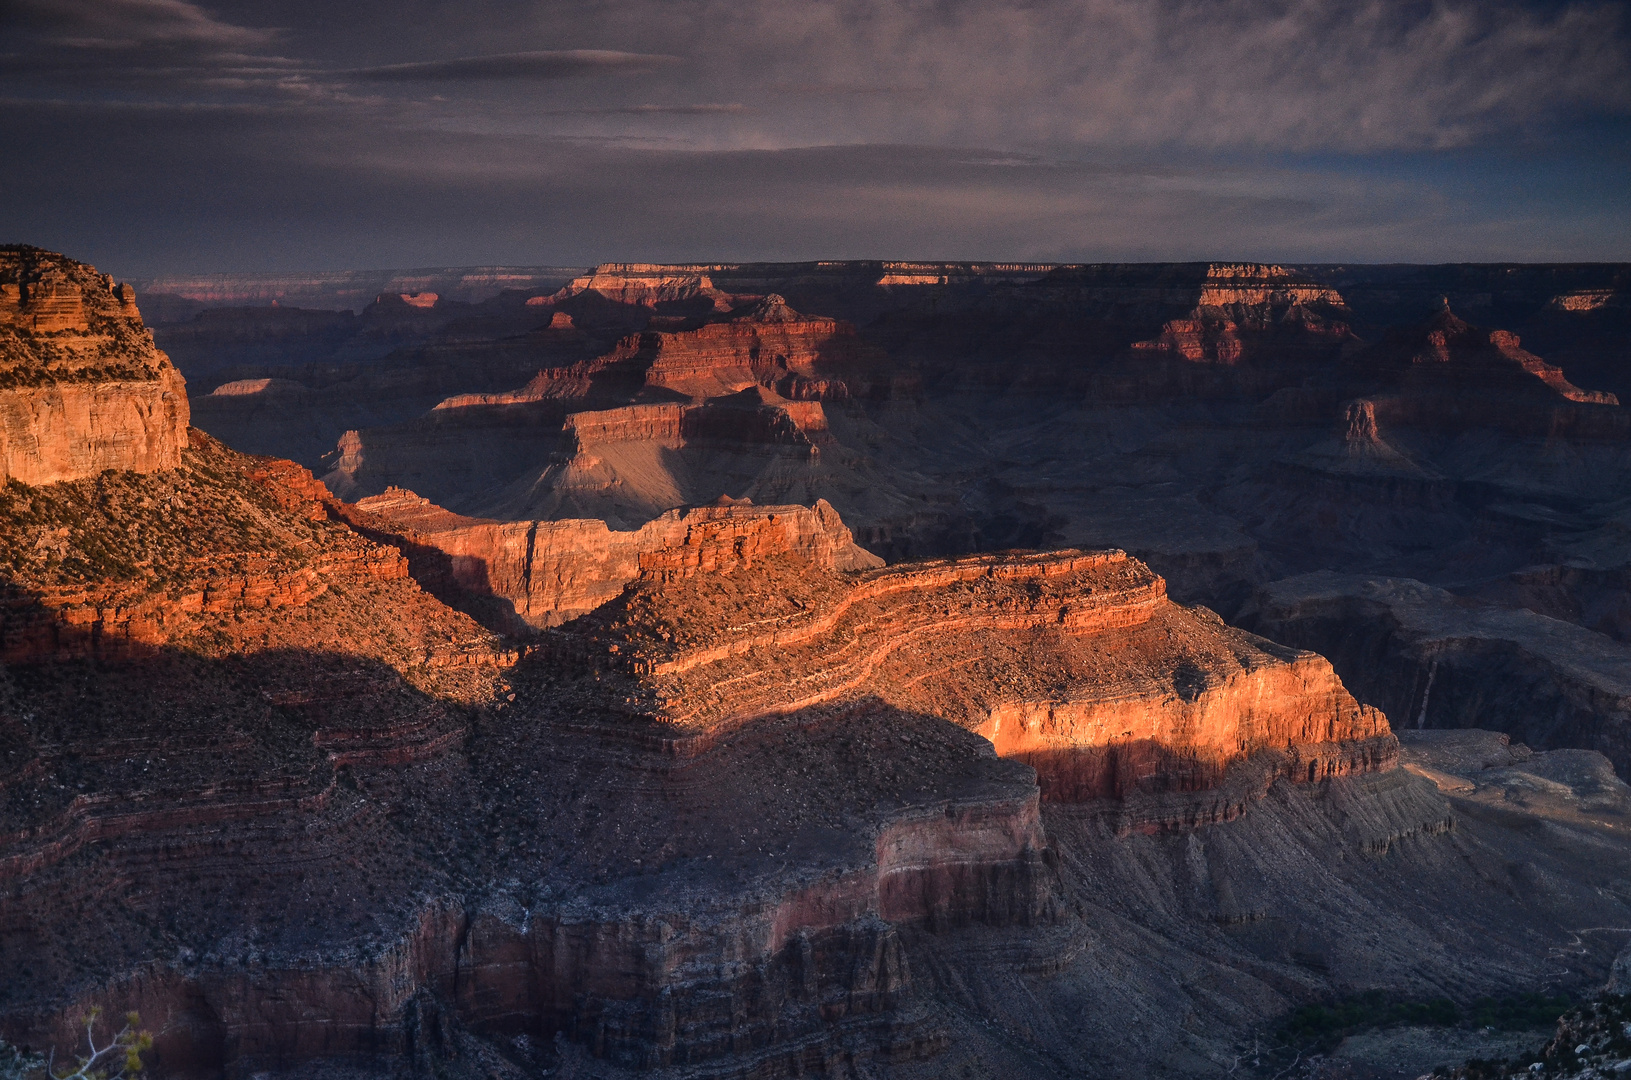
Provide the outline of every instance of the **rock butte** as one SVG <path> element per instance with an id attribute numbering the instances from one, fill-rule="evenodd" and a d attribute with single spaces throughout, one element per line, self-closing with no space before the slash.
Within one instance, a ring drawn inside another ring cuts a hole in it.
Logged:
<path id="1" fill-rule="evenodd" d="M 623 597 L 551 637 L 545 650 L 634 676 L 629 702 L 667 749 L 682 756 L 712 744 L 721 733 L 768 714 L 786 714 L 866 695 L 899 710 L 939 716 L 987 737 L 1001 754 L 1037 767 L 1044 798 L 1076 802 L 1143 792 L 1203 790 L 1218 784 L 1229 765 L 1259 753 L 1278 758 L 1277 773 L 1306 782 L 1395 765 L 1397 749 L 1382 713 L 1353 701 L 1321 656 L 1276 647 L 1167 600 L 1162 580 L 1123 552 L 1066 553 L 980 557 L 879 568 L 847 579 L 820 563 L 763 567 L 748 581 L 674 573 L 663 555 L 648 559 L 640 579 Z"/>
<path id="2" fill-rule="evenodd" d="M 854 327 L 834 319 L 804 316 L 790 309 L 780 296 L 770 295 L 721 321 L 678 332 L 647 332 L 623 339 L 612 352 L 591 362 L 542 372 L 523 389 L 506 394 L 468 395 L 445 399 L 437 409 L 519 404 L 586 396 L 596 382 L 619 384 L 628 391 L 672 399 L 701 401 L 761 386 L 791 400 L 847 399 L 852 388 L 831 374 L 845 372 L 865 380 L 882 357 L 859 340 Z"/>
<path id="3" fill-rule="evenodd" d="M 729 504 L 672 511 L 632 532 L 611 531 L 601 520 L 497 522 L 460 517 L 406 491 L 396 489 L 362 500 L 346 511 L 346 518 L 365 531 L 404 546 L 420 580 L 441 579 L 476 597 L 493 597 L 510 605 L 513 618 L 528 627 L 550 627 L 588 612 L 612 600 L 643 573 L 660 567 L 705 574 L 752 566 L 774 556 L 794 554 L 828 570 L 853 570 L 882 565 L 882 560 L 858 547 L 830 505 L 765 507 Z"/>
<path id="4" fill-rule="evenodd" d="M 345 432 L 324 483 L 346 499 L 423 482 L 426 473 L 439 492 L 450 461 L 469 456 L 472 469 L 491 469 L 493 456 L 473 449 L 500 431 L 508 436 L 502 460 L 524 469 L 506 485 L 502 507 L 492 506 L 484 516 L 507 518 L 595 516 L 631 528 L 694 500 L 685 497 L 691 488 L 711 486 L 720 474 L 769 477 L 777 495 L 798 497 L 814 475 L 848 474 L 843 454 L 836 463 L 821 460 L 833 444 L 824 403 L 892 396 L 911 382 L 887 370 L 878 351 L 862 343 L 852 326 L 832 319 L 801 315 L 773 294 L 690 330 L 633 334 L 596 360 L 544 370 L 517 392 L 453 396 L 404 429 Z M 558 423 L 559 436 L 545 434 Z"/>
<path id="5" fill-rule="evenodd" d="M 136 308 L 134 290 L 72 260 L 33 247 L 0 247 L 0 478 L 35 484 L 83 478 L 110 468 L 146 472 L 176 467 L 186 440 L 189 413 L 183 380 L 164 354 L 157 349 Z"/>

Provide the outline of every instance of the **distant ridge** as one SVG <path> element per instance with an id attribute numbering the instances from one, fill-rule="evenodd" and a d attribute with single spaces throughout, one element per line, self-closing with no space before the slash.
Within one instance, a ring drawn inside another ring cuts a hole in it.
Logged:
<path id="1" fill-rule="evenodd" d="M 207 305 L 265 306 L 275 302 L 283 306 L 361 310 L 382 293 L 414 294 L 432 292 L 451 300 L 478 303 L 508 289 L 550 292 L 586 271 L 581 267 L 535 266 L 475 266 L 356 270 L 226 273 L 164 276 L 136 280 L 132 283 L 143 294 L 164 294 Z"/>

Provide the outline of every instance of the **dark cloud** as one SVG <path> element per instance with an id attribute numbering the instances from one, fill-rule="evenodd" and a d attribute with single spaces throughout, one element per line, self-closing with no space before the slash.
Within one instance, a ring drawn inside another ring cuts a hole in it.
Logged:
<path id="1" fill-rule="evenodd" d="M 100 49 L 182 44 L 221 47 L 257 46 L 275 39 L 276 31 L 231 24 L 214 17 L 197 5 L 180 0 L 7 0 L 7 21 L 17 29 L 39 33 L 55 44 Z"/>
<path id="2" fill-rule="evenodd" d="M 23 16 L 0 27 L 0 235 L 112 254 L 128 272 L 268 266 L 859 256 L 1034 258 L 1268 257 L 1290 259 L 1624 258 L 1631 254 L 1624 174 L 1631 151 L 1631 47 L 1625 6 L 1586 0 L 908 0 L 463 0 L 258 0 L 14 0 Z"/>
<path id="3" fill-rule="evenodd" d="M 680 62 L 675 56 L 602 50 L 578 49 L 508 53 L 434 61 L 413 62 L 358 69 L 337 73 L 344 77 L 383 82 L 452 81 L 503 79 L 525 79 L 548 80 L 599 75 L 612 75 L 649 72 Z"/>

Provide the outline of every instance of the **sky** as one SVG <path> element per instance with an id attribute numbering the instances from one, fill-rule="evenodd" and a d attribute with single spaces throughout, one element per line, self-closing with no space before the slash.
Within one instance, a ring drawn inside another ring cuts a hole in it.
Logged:
<path id="1" fill-rule="evenodd" d="M 187 273 L 393 267 L 868 258 L 1079 262 L 1228 259 L 1298 262 L 1631 261 L 1631 3 L 1480 0 L 458 0 L 231 0 L 0 0 L 0 240 L 59 249 L 125 278 Z"/>

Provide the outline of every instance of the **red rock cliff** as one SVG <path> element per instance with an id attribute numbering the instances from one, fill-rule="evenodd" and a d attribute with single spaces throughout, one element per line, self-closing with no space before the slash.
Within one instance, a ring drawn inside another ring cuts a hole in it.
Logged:
<path id="1" fill-rule="evenodd" d="M 530 627 L 551 627 L 603 605 L 645 572 L 674 577 L 753 566 L 773 557 L 792 554 L 825 568 L 842 571 L 879 566 L 881 561 L 856 545 L 836 512 L 824 500 L 811 507 L 730 503 L 670 511 L 632 532 L 613 531 L 599 520 L 497 522 L 461 517 L 404 490 L 397 489 L 359 502 L 346 513 L 371 534 L 401 542 L 425 564 L 433 551 L 446 558 L 442 568 L 461 589 L 509 602 L 518 621 Z"/>
<path id="2" fill-rule="evenodd" d="M 0 478 L 36 485 L 92 476 L 108 468 L 146 472 L 177 467 L 186 440 L 189 412 L 183 380 L 142 323 L 130 285 L 119 285 L 84 264 L 31 247 L 0 248 Z"/>
<path id="3" fill-rule="evenodd" d="M 1234 763 L 1262 756 L 1277 774 L 1305 782 L 1392 766 L 1398 750 L 1382 713 L 1356 703 L 1321 656 L 1278 646 L 1229 627 L 1205 610 L 1184 608 L 1167 600 L 1163 580 L 1121 552 L 986 556 L 896 566 L 844 578 L 820 567 L 792 574 L 775 566 L 706 578 L 706 586 L 645 579 L 618 601 L 574 624 L 560 639 L 604 647 L 603 664 L 622 666 L 644 680 L 638 707 L 682 754 L 711 744 L 718 734 L 768 714 L 786 714 L 870 694 L 898 709 L 940 716 L 988 737 L 1000 753 L 1037 767 L 1045 799 L 1075 801 L 1211 789 Z"/>

